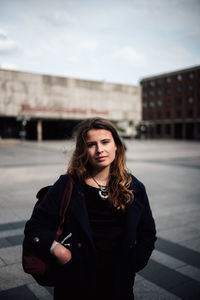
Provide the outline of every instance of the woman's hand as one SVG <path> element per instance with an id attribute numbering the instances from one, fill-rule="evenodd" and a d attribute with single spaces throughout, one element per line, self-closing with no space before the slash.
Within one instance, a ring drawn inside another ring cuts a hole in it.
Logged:
<path id="1" fill-rule="evenodd" d="M 52 253 L 56 258 L 58 263 L 62 265 L 63 264 L 65 264 L 71 260 L 72 256 L 71 251 L 63 246 L 63 245 L 58 243 L 58 245 L 57 243 L 53 249 Z"/>

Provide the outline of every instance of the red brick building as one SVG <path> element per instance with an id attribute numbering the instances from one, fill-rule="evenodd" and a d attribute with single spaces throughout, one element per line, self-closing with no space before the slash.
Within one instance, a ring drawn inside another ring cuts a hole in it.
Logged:
<path id="1" fill-rule="evenodd" d="M 142 79 L 140 83 L 142 87 L 142 124 L 141 128 L 144 135 L 148 138 L 167 138 L 199 140 L 200 138 L 200 66 L 190 68 Z"/>

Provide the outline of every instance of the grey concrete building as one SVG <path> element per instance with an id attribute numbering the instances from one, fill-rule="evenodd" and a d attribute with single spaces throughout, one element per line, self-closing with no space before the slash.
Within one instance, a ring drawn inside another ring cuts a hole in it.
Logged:
<path id="1" fill-rule="evenodd" d="M 16 138 L 21 134 L 22 138 L 43 140 L 41 139 L 61 139 L 71 136 L 73 128 L 77 123 L 86 118 L 98 116 L 107 118 L 115 122 L 121 122 L 121 124 L 128 124 L 131 126 L 126 126 L 125 130 L 132 128 L 132 134 L 135 126 L 141 121 L 141 90 L 140 86 L 125 85 L 119 84 L 70 78 L 23 72 L 0 69 L 0 137 L 5 138 L 13 137 Z"/>

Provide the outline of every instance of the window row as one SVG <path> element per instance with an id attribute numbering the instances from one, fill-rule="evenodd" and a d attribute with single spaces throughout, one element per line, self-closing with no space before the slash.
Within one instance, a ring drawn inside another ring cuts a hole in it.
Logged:
<path id="1" fill-rule="evenodd" d="M 161 89 L 155 90 L 145 91 L 143 92 L 143 96 L 144 98 L 148 97 L 148 95 L 152 97 L 156 95 L 161 96 L 164 94 L 169 95 L 171 95 L 173 93 L 173 89 L 167 88 L 169 89 L 165 89 L 163 93 L 163 90 Z M 181 86 L 177 86 L 175 92 L 181 93 L 183 89 L 182 88 Z M 189 85 L 187 88 L 190 92 L 194 91 L 194 87 L 193 85 Z M 185 92 L 185 87 L 184 90 Z"/>
<path id="2" fill-rule="evenodd" d="M 154 87 L 157 85 L 162 85 L 164 82 L 171 83 L 173 80 L 180 81 L 178 82 L 183 81 L 183 74 L 177 74 L 177 75 L 172 77 L 170 76 L 164 78 L 160 78 L 155 80 L 147 81 L 143 82 L 142 86 L 143 85 L 145 87 L 149 86 Z M 191 72 L 187 74 L 186 77 L 187 78 L 191 80 L 193 80 L 195 76 L 194 72 Z"/>
<path id="3" fill-rule="evenodd" d="M 173 115 L 169 111 L 165 112 L 157 111 L 159 112 L 153 113 L 155 114 L 149 113 L 150 114 L 143 113 L 143 118 L 144 120 L 148 120 L 163 119 L 168 119 L 173 117 L 174 118 L 193 117 L 194 115 L 194 110 L 190 109 L 191 110 L 187 110 L 184 115 L 181 110 L 176 110 Z"/>
<path id="4" fill-rule="evenodd" d="M 155 107 L 156 105 L 161 107 L 163 104 L 164 103 L 166 105 L 171 105 L 172 101 L 171 100 L 167 100 L 163 102 L 162 100 L 159 100 L 157 101 L 143 102 L 142 106 L 144 107 L 142 108 L 147 108 L 148 106 L 151 107 Z M 175 104 L 182 104 L 183 100 L 182 98 L 176 98 L 175 100 Z M 192 104 L 194 103 L 194 99 L 193 97 L 189 97 L 187 100 L 187 103 Z"/>

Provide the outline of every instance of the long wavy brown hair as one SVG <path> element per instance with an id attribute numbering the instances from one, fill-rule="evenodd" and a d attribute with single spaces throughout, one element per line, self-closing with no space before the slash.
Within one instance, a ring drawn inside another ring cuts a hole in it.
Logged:
<path id="1" fill-rule="evenodd" d="M 87 132 L 92 129 L 102 129 L 110 131 L 113 137 L 115 143 L 117 147 L 116 154 L 115 158 L 111 165 L 109 179 L 109 200 L 116 209 L 120 209 L 124 211 L 128 203 L 132 202 L 133 196 L 133 192 L 129 189 L 132 178 L 130 173 L 126 167 L 125 151 L 125 147 L 123 142 L 118 133 L 113 123 L 106 119 L 100 118 L 92 118 L 84 121 L 80 124 L 76 133 L 76 146 L 69 164 L 67 172 L 69 174 L 83 183 L 90 175 L 90 171 L 91 167 L 89 161 L 87 151 L 87 146 L 85 141 L 87 136 Z"/>

